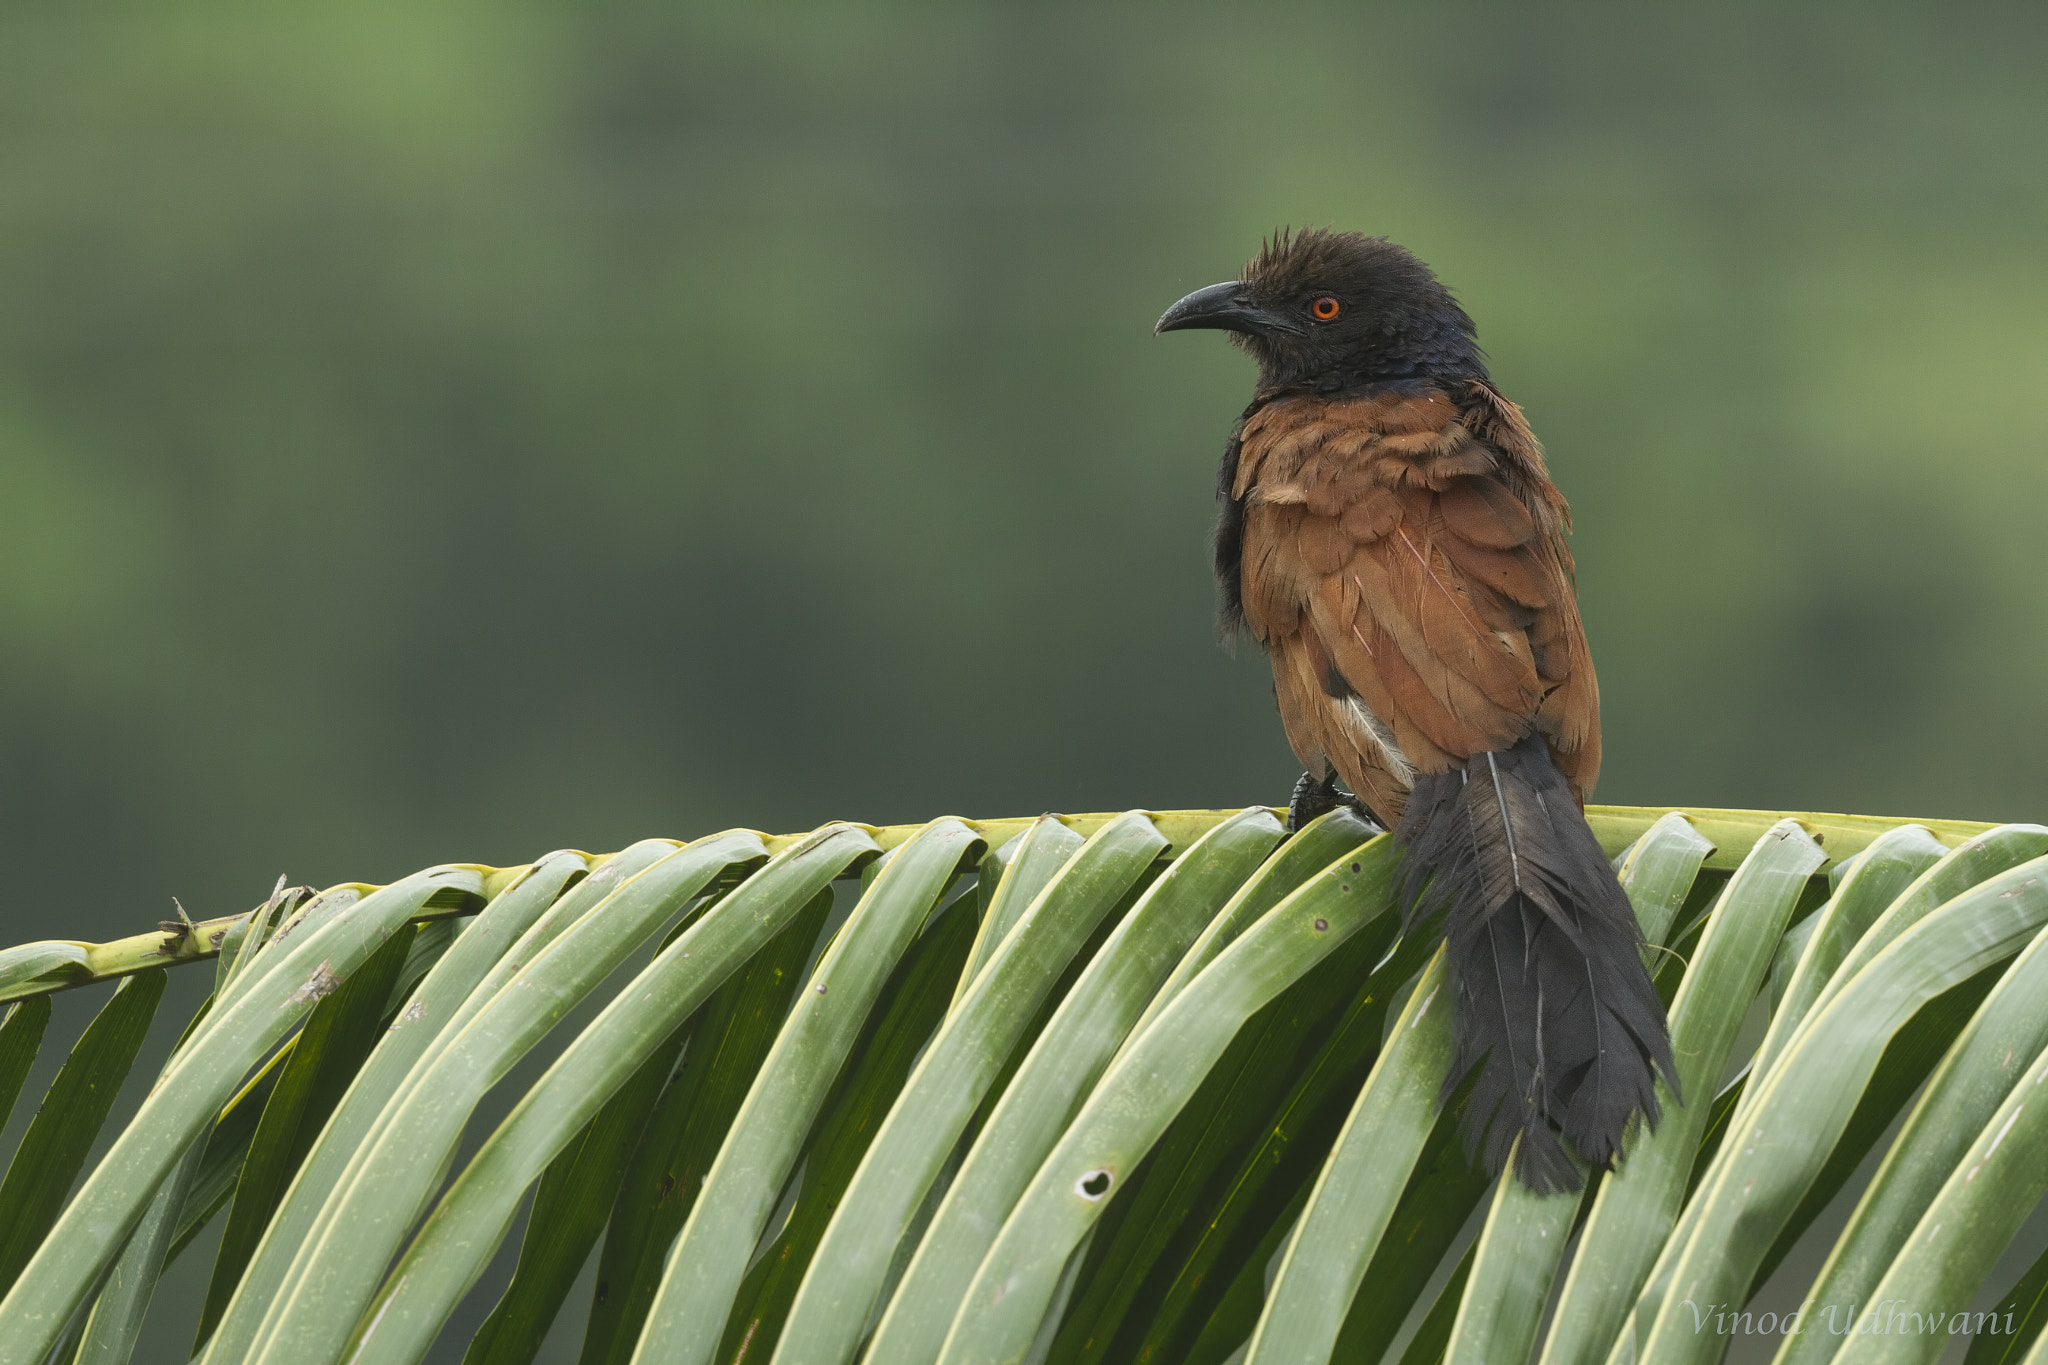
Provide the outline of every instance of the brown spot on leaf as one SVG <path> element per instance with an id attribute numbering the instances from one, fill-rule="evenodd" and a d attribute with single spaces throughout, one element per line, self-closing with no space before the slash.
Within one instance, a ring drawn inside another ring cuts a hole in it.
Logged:
<path id="1" fill-rule="evenodd" d="M 330 994 L 340 986 L 340 980 L 332 970 L 329 962 L 322 962 L 292 996 L 287 1003 L 302 1003 L 308 1000 L 318 1000 Z"/>

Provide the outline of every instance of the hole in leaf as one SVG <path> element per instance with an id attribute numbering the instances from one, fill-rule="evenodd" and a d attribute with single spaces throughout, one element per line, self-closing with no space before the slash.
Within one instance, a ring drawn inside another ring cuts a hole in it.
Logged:
<path id="1" fill-rule="evenodd" d="M 1085 1173 L 1075 1184 L 1075 1192 L 1082 1198 L 1090 1202 L 1097 1202 L 1107 1194 L 1113 1184 L 1113 1173 L 1109 1170 L 1100 1168 Z"/>

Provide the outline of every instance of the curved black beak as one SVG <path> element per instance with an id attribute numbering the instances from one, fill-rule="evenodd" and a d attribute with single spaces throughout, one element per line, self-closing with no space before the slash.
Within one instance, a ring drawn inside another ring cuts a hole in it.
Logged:
<path id="1" fill-rule="evenodd" d="M 1287 320 L 1260 308 L 1253 303 L 1245 286 L 1240 281 L 1226 281 L 1188 294 L 1168 309 L 1155 326 L 1155 335 L 1174 330 L 1215 329 L 1251 333 L 1274 331 L 1298 332 L 1302 329 Z"/>

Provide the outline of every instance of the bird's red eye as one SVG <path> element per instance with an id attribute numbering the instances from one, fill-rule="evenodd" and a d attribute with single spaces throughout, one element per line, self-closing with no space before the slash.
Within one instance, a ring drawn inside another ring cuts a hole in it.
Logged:
<path id="1" fill-rule="evenodd" d="M 1324 295 L 1313 300 L 1310 307 L 1313 316 L 1320 321 L 1334 320 L 1340 314 L 1341 308 L 1339 300 L 1332 296 Z"/>

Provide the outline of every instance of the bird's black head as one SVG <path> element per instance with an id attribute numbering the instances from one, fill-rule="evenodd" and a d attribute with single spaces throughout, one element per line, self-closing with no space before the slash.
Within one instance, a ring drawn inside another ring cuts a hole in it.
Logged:
<path id="1" fill-rule="evenodd" d="M 1160 320 L 1154 332 L 1201 328 L 1230 330 L 1233 342 L 1258 359 L 1262 392 L 1293 386 L 1329 391 L 1377 381 L 1411 378 L 1485 378 L 1486 371 L 1471 319 L 1421 260 L 1387 239 L 1321 229 L 1292 233 L 1283 229 L 1266 242 L 1237 279 L 1199 290 L 1178 301 Z"/>

